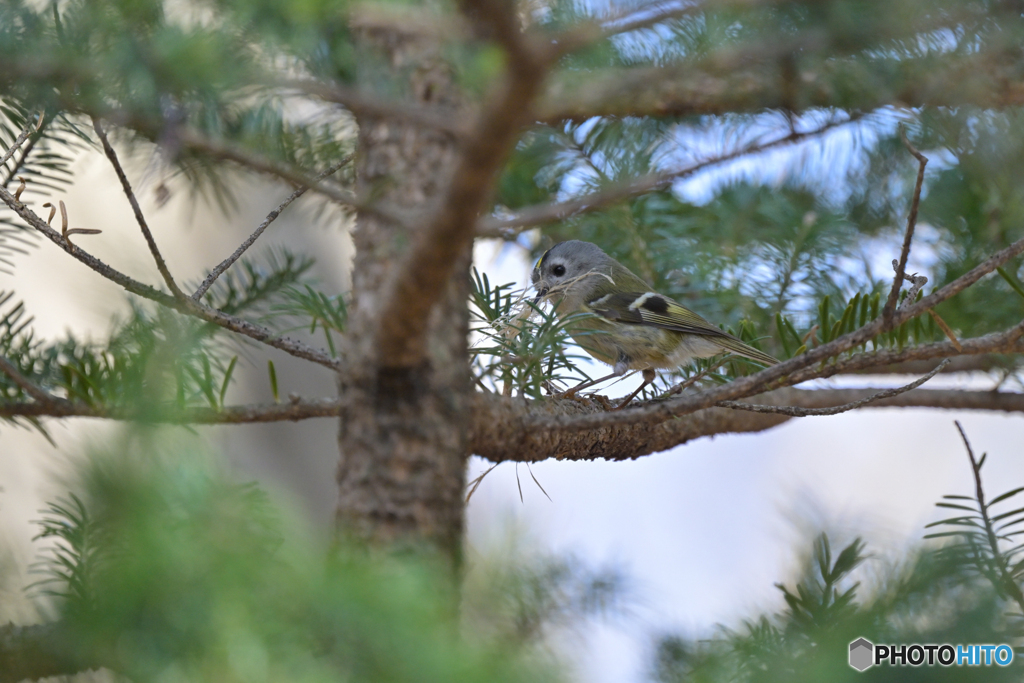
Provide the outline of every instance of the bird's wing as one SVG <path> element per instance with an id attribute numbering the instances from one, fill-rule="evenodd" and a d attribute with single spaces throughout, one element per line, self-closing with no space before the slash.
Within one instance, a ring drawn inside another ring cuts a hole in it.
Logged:
<path id="1" fill-rule="evenodd" d="M 669 298 L 654 292 L 620 292 L 600 297 L 586 304 L 593 312 L 607 319 L 625 323 L 651 326 L 684 333 L 701 335 L 713 338 L 715 343 L 732 352 L 769 365 L 779 363 L 776 359 L 746 344 L 734 336 L 713 325 L 697 314 Z"/>

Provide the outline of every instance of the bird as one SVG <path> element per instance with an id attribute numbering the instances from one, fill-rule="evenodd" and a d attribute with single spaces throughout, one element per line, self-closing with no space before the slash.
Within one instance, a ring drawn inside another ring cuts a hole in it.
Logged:
<path id="1" fill-rule="evenodd" d="M 635 370 L 642 371 L 644 383 L 615 408 L 621 409 L 655 379 L 657 369 L 676 368 L 693 360 L 729 352 L 768 366 L 778 364 L 777 359 L 743 342 L 667 296 L 653 291 L 647 283 L 596 245 L 587 241 L 571 240 L 558 243 L 546 251 L 536 263 L 531 275 L 532 284 L 536 292 L 535 305 L 543 301 L 550 302 L 560 321 L 569 320 L 567 328 L 574 341 L 592 357 L 613 367 L 613 373 L 599 379 L 582 382 L 559 396 L 571 397 L 581 390 Z"/>

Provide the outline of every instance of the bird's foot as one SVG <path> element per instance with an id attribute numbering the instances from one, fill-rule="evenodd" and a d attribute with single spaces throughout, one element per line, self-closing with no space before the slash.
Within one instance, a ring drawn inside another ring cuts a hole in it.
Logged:
<path id="1" fill-rule="evenodd" d="M 589 396 L 578 393 L 572 390 L 569 390 L 555 395 L 554 398 L 572 400 L 587 406 L 592 405 L 594 401 L 592 400 L 593 396 Z"/>

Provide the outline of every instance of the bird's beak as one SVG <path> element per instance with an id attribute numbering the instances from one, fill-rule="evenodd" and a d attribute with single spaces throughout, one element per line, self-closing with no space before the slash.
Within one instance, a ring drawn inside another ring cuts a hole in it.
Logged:
<path id="1" fill-rule="evenodd" d="M 536 305 L 545 297 L 548 292 L 548 287 L 543 288 L 539 289 L 537 295 L 533 301 L 533 304 Z"/>

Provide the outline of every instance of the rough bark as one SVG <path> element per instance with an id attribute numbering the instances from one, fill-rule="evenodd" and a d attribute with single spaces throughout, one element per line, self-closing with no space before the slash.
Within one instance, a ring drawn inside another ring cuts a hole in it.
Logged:
<path id="1" fill-rule="evenodd" d="M 604 414 L 607 409 L 596 402 L 585 403 L 569 400 L 532 401 L 512 399 L 478 392 L 475 398 L 470 444 L 473 452 L 493 462 L 538 462 L 551 458 L 561 460 L 630 460 L 681 445 L 697 438 L 734 433 L 749 433 L 767 430 L 794 418 L 776 414 L 763 414 L 719 407 L 708 408 L 667 420 L 600 427 L 585 431 L 538 428 L 540 422 L 549 423 L 563 417 Z M 861 408 L 923 407 L 940 409 L 977 410 L 1024 413 L 1024 394 L 988 391 L 934 390 L 918 389 L 899 396 L 879 400 Z M 765 405 L 821 408 L 845 404 L 871 396 L 879 389 L 848 389 L 806 390 L 786 388 L 753 397 L 744 401 Z"/>
<path id="2" fill-rule="evenodd" d="M 353 296 L 345 366 L 340 375 L 339 496 L 337 515 L 340 532 L 377 545 L 430 544 L 457 562 L 463 526 L 462 492 L 464 487 L 467 438 L 464 416 L 469 409 L 471 387 L 466 346 L 468 327 L 468 277 L 454 277 L 429 318 L 426 359 L 413 367 L 395 367 L 379 356 L 374 333 L 378 324 L 381 290 L 413 237 L 407 227 L 376 214 L 360 213 L 354 231 Z M 357 153 L 357 190 L 399 210 L 422 211 L 443 193 L 457 150 L 452 134 L 388 119 L 362 118 Z M 451 75 L 431 42 L 392 30 L 364 26 L 359 31 L 361 47 L 403 80 L 411 101 L 424 107 L 437 106 L 449 110 L 458 105 L 458 96 Z M 456 272 L 467 273 L 470 256 L 468 247 L 459 257 Z"/>

